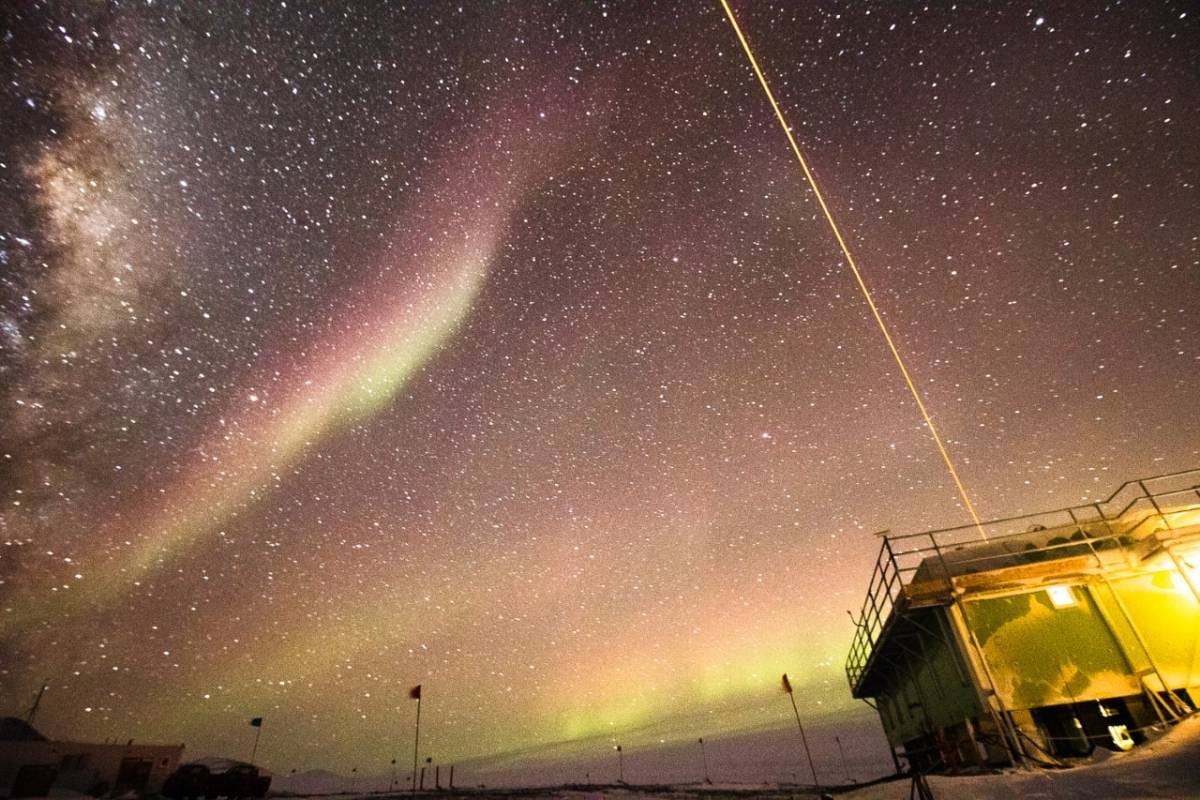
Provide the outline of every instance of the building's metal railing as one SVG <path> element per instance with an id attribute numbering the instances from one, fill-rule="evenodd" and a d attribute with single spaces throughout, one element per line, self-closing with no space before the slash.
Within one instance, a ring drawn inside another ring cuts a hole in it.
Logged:
<path id="1" fill-rule="evenodd" d="M 846 675 L 852 690 L 858 689 L 876 646 L 899 604 L 908 602 L 913 588 L 950 590 L 952 577 L 1040 561 L 1112 551 L 1128 555 L 1131 547 L 1158 531 L 1200 523 L 1200 468 L 1130 481 L 1123 484 L 1106 499 L 1087 504 L 987 521 L 978 527 L 971 525 L 884 537 L 846 661 Z"/>

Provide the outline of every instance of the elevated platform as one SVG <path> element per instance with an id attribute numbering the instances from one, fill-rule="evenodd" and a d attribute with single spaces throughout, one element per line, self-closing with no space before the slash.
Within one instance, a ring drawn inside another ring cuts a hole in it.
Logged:
<path id="1" fill-rule="evenodd" d="M 1096 574 L 1115 575 L 1138 568 L 1153 557 L 1174 558 L 1174 548 L 1200 541 L 1200 468 L 1125 482 L 1106 499 L 1088 504 L 989 521 L 978 527 L 971 525 L 883 538 L 846 663 L 847 679 L 854 697 L 870 696 L 862 692 L 881 642 L 909 609 L 948 605 L 958 596 L 1053 584 L 1068 576 Z"/>

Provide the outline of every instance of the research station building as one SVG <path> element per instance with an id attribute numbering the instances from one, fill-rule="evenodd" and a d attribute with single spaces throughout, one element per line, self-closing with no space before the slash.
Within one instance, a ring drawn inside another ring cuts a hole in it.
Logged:
<path id="1" fill-rule="evenodd" d="M 845 667 L 852 694 L 877 709 L 899 770 L 903 759 L 920 771 L 1015 763 L 1050 764 L 1100 748 L 1129 749 L 1148 735 L 1194 713 L 1200 703 L 1200 469 L 1125 482 L 1106 501 L 945 530 L 884 537 Z"/>

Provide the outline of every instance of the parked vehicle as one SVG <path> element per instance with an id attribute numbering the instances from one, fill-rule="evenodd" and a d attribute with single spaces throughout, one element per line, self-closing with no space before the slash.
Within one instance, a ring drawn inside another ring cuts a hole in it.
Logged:
<path id="1" fill-rule="evenodd" d="M 166 780 L 162 789 L 162 795 L 177 800 L 195 800 L 202 797 L 206 797 L 211 779 L 210 769 L 204 764 L 192 762 L 180 765 Z"/>
<path id="2" fill-rule="evenodd" d="M 205 758 L 183 764 L 168 778 L 163 788 L 163 795 L 174 800 L 197 800 L 202 797 L 210 800 L 221 797 L 237 800 L 266 797 L 272 778 L 271 772 L 252 764 L 223 758 Z"/>

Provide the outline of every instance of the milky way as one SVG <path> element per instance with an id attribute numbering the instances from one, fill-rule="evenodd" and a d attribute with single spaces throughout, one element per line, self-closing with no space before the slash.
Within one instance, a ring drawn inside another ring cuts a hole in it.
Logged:
<path id="1" fill-rule="evenodd" d="M 424 684 L 427 753 L 443 763 L 516 752 L 531 760 L 567 741 L 583 753 L 724 738 L 788 725 L 792 709 L 776 695 L 779 673 L 792 674 L 802 714 L 830 725 L 857 718 L 840 670 L 881 528 L 909 531 L 968 519 L 718 4 L 324 4 L 20 3 L 4 12 L 0 122 L 0 527 L 0 686 L 13 714 L 49 679 L 38 725 L 53 736 L 186 741 L 189 754 L 245 755 L 249 717 L 266 718 L 263 759 L 277 769 L 382 765 L 404 752 L 414 711 L 406 689 Z M 739 15 L 983 516 L 1001 516 L 1103 497 L 1123 480 L 1200 464 L 1198 335 L 1200 32 L 1188 4 L 988 9 L 740 3 Z"/>

